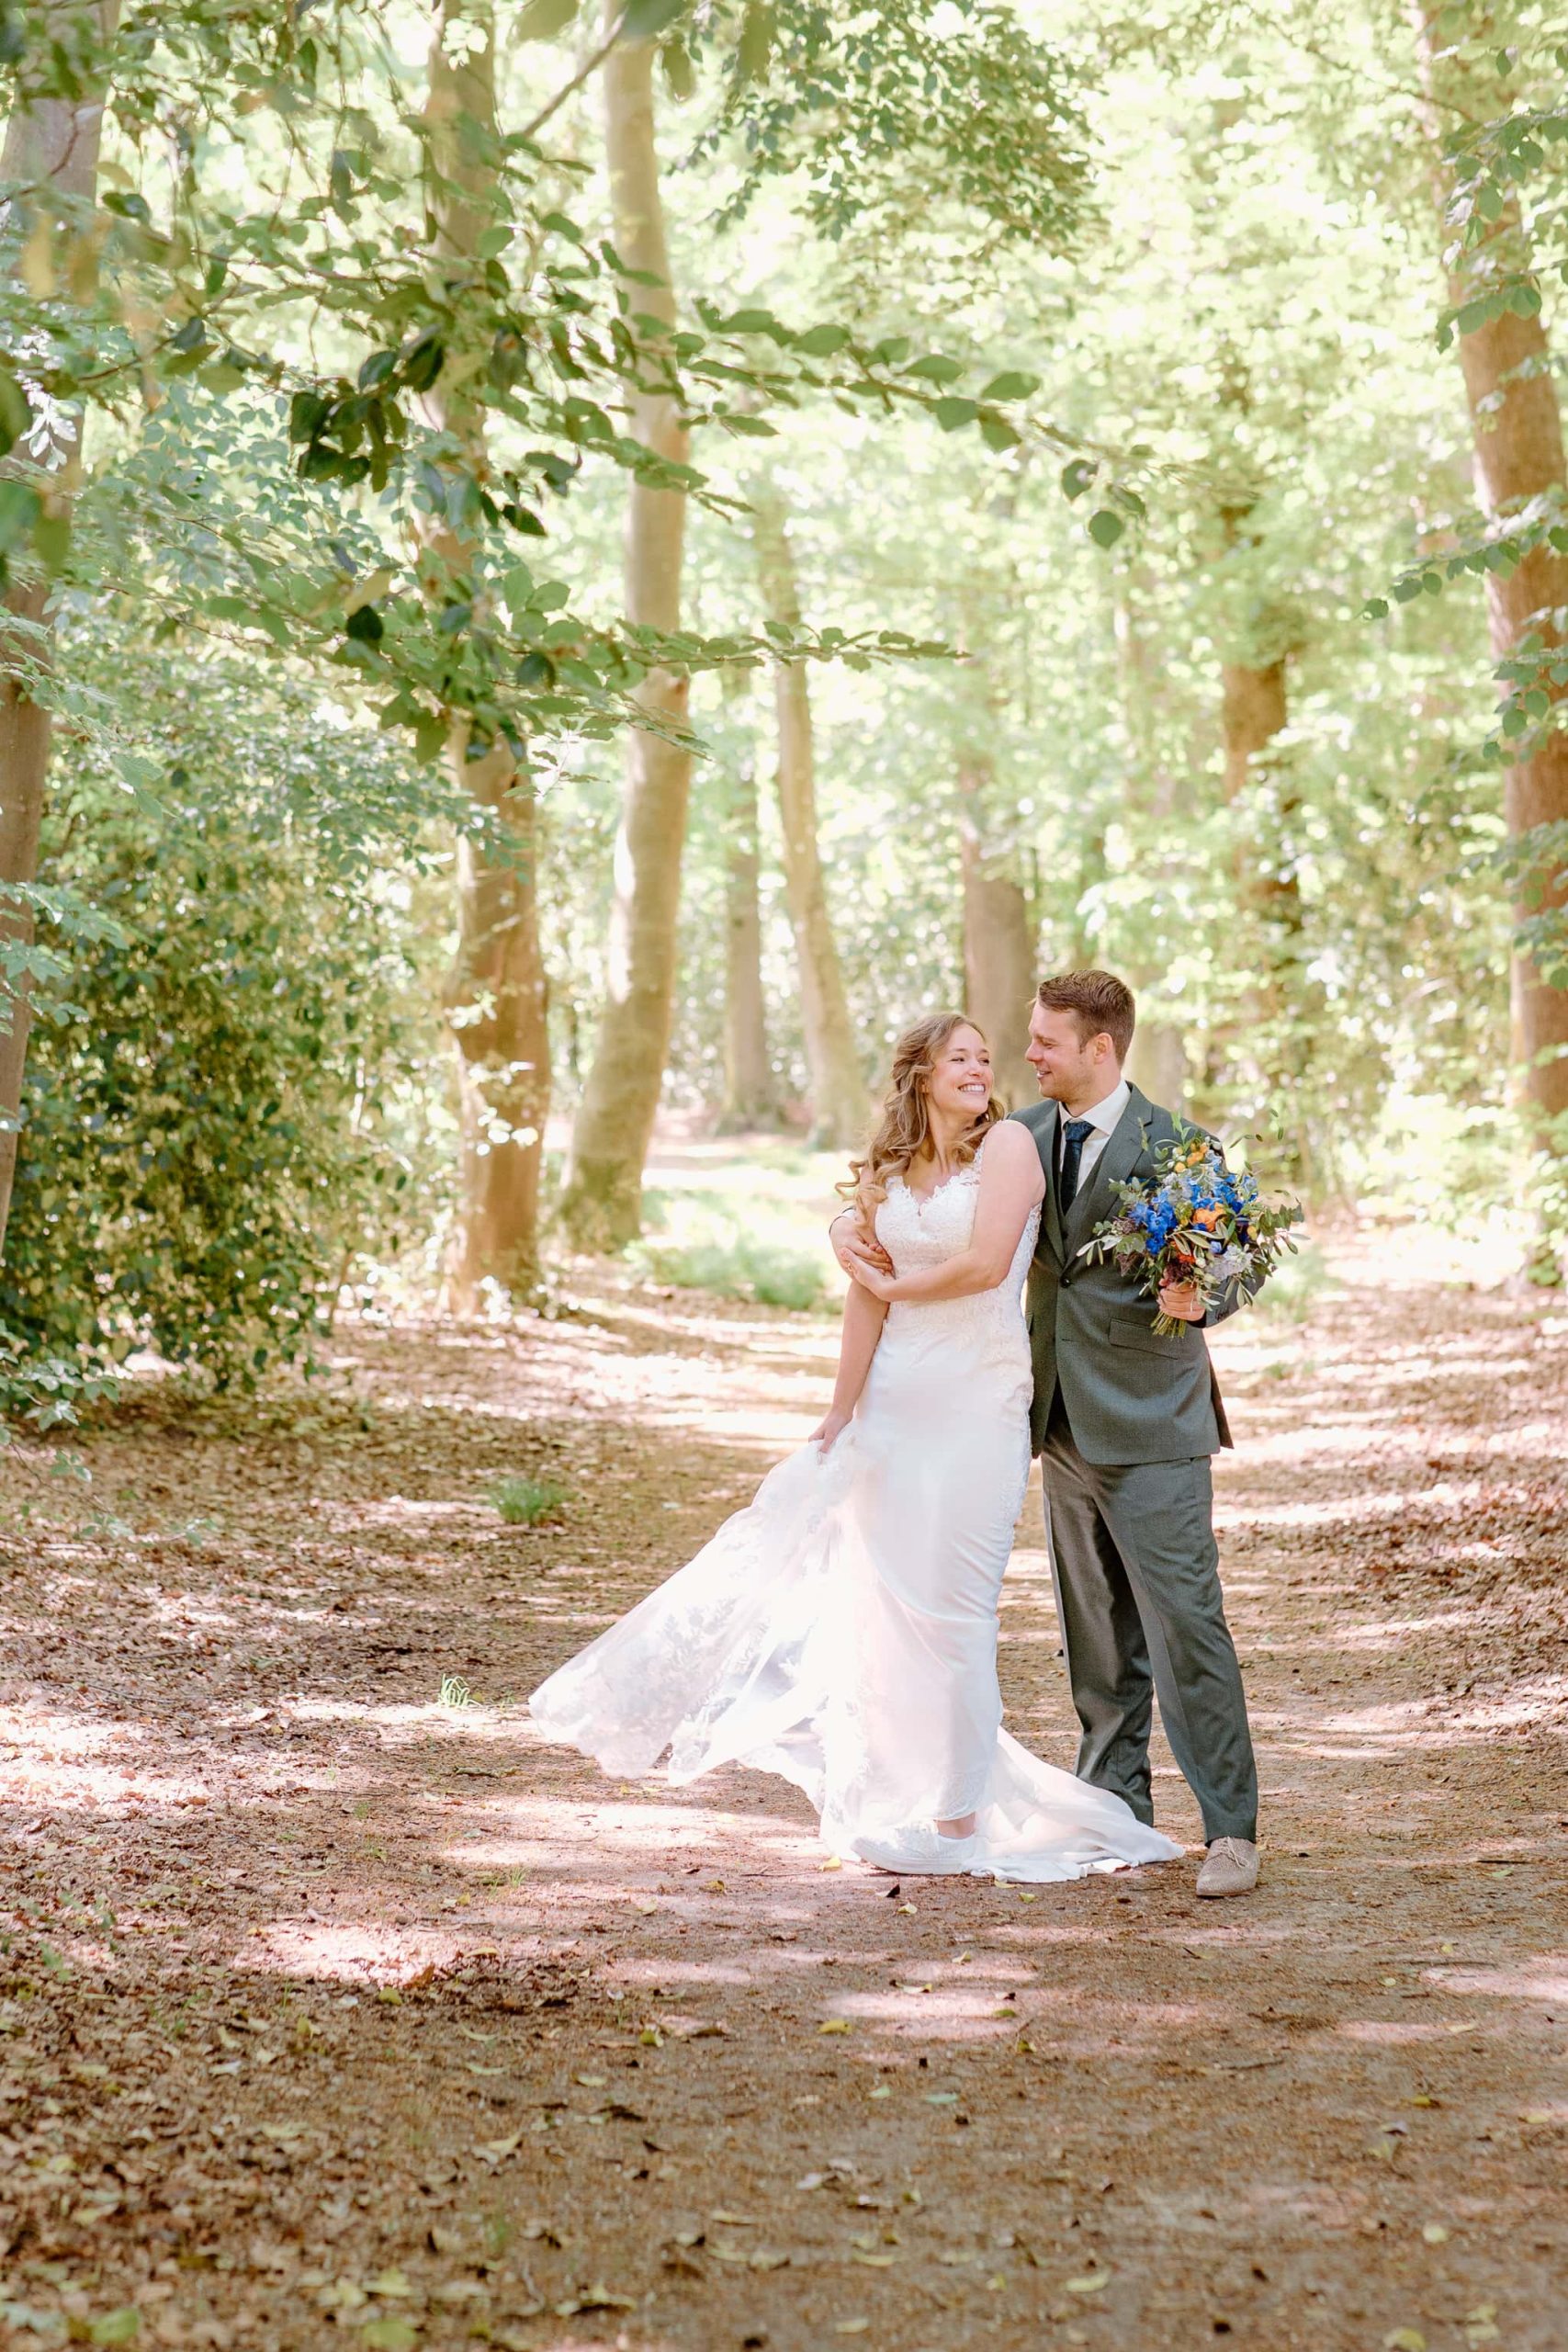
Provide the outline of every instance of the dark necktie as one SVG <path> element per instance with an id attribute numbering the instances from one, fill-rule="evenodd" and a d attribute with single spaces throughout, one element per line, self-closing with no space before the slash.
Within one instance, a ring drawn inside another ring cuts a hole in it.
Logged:
<path id="1" fill-rule="evenodd" d="M 1059 1182 L 1059 1207 L 1064 1217 L 1070 1212 L 1078 1188 L 1081 1158 L 1086 1140 L 1093 1131 L 1093 1123 L 1087 1119 L 1071 1119 L 1065 1123 L 1063 1157 Z"/>

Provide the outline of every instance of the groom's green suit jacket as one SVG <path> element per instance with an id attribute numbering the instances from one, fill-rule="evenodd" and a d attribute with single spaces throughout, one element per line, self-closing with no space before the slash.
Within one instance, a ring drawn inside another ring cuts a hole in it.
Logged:
<path id="1" fill-rule="evenodd" d="M 1058 1207 L 1055 1169 L 1059 1105 L 1044 1101 L 1012 1114 L 1033 1135 L 1046 1180 L 1038 1244 L 1027 1283 L 1026 1309 L 1033 1370 L 1032 1444 L 1040 1452 L 1058 1382 L 1074 1440 L 1086 1462 L 1101 1465 L 1172 1461 L 1207 1455 L 1233 1442 L 1201 1326 L 1188 1325 L 1168 1338 L 1154 1332 L 1155 1301 L 1133 1275 L 1108 1260 L 1089 1261 L 1078 1254 L 1098 1224 L 1116 1212 L 1115 1182 L 1156 1178 L 1155 1150 L 1177 1134 L 1177 1122 L 1133 1086 L 1128 1104 L 1064 1220 Z M 1205 1318 L 1210 1324 L 1223 1320 L 1239 1303 L 1233 1295 Z"/>

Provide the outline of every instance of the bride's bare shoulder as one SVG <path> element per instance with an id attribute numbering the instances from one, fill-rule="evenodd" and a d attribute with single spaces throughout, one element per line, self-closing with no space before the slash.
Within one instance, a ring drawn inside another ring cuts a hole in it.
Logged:
<path id="1" fill-rule="evenodd" d="M 987 1130 L 980 1149 L 985 1166 L 1001 1172 L 1039 1167 L 1038 1150 L 1032 1131 L 1019 1120 L 1011 1117 L 999 1121 Z"/>

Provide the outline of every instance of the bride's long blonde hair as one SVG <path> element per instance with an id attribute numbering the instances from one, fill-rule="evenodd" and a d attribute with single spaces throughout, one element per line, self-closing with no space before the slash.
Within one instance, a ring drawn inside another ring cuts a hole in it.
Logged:
<path id="1" fill-rule="evenodd" d="M 895 1173 L 907 1179 L 908 1168 L 931 1143 L 928 1082 L 944 1048 L 958 1029 L 967 1026 L 984 1038 L 984 1034 L 968 1015 L 957 1012 L 931 1013 L 905 1032 L 896 1045 L 880 1120 L 863 1159 L 852 1161 L 850 1176 L 836 1188 L 859 1212 L 863 1226 L 869 1227 Z M 1006 1114 L 993 1094 L 969 1131 L 953 1147 L 953 1157 L 960 1167 L 972 1161 L 989 1128 Z"/>

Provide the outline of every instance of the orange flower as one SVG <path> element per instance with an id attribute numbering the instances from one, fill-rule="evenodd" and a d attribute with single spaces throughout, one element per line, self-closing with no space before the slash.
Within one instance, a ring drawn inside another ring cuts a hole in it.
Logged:
<path id="1" fill-rule="evenodd" d="M 1194 1211 L 1193 1223 L 1211 1232 L 1214 1231 L 1221 1222 L 1223 1212 L 1218 1206 L 1207 1206 Z"/>

